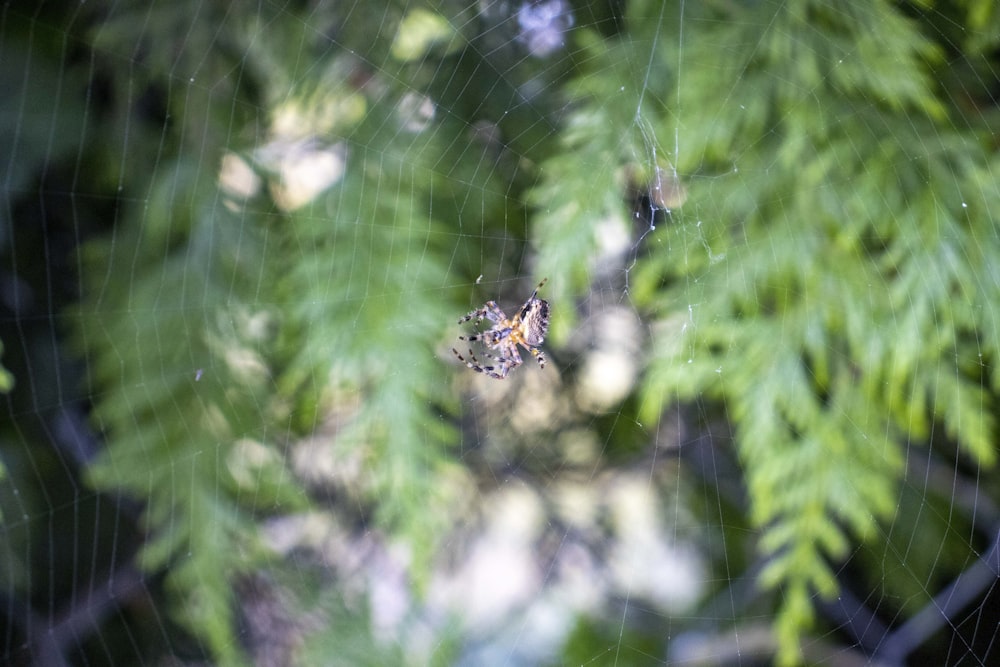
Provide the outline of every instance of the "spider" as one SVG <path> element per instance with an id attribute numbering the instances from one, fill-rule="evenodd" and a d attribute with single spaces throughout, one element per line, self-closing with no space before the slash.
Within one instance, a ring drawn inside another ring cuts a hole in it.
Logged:
<path id="1" fill-rule="evenodd" d="M 467 336 L 459 336 L 460 340 L 469 342 L 482 341 L 487 348 L 496 351 L 496 356 L 488 352 L 484 353 L 485 358 L 493 361 L 495 365 L 483 365 L 469 347 L 470 360 L 466 360 L 454 347 L 452 353 L 469 368 L 497 379 L 504 379 L 511 371 L 523 362 L 517 346 L 522 345 L 535 357 L 541 368 L 545 367 L 545 357 L 537 347 L 542 343 L 548 330 L 550 313 L 548 301 L 537 298 L 537 292 L 546 283 L 547 278 L 541 281 L 514 317 L 510 318 L 491 300 L 482 307 L 471 312 L 458 321 L 459 325 L 474 319 L 478 325 L 485 319 L 494 323 L 490 329 Z"/>

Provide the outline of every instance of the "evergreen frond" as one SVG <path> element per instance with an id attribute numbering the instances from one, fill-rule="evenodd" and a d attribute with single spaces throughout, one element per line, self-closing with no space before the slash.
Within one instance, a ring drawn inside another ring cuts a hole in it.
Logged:
<path id="1" fill-rule="evenodd" d="M 702 24 L 686 41 L 687 83 L 680 91 L 682 173 L 713 173 L 712 178 L 692 179 L 688 203 L 676 214 L 669 250 L 651 257 L 639 277 L 669 286 L 654 300 L 663 317 L 642 392 L 644 419 L 654 419 L 669 400 L 710 396 L 725 402 L 736 427 L 755 522 L 763 528 L 760 549 L 773 556 L 761 580 L 784 592 L 777 621 L 783 663 L 795 661 L 802 631 L 812 622 L 811 594 L 833 595 L 837 587 L 826 560 L 844 557 L 849 535 L 870 536 L 875 522 L 892 516 L 906 441 L 927 436 L 931 420 L 939 420 L 977 464 L 993 464 L 997 431 L 986 387 L 996 385 L 996 373 L 981 360 L 994 357 L 996 324 L 990 311 L 975 304 L 996 303 L 996 282 L 988 279 L 1000 257 L 991 211 L 998 210 L 996 184 L 986 185 L 979 176 L 989 169 L 984 149 L 972 136 L 955 133 L 927 73 L 937 60 L 937 50 L 915 24 L 885 2 L 834 8 L 818 3 L 803 3 L 764 17 L 769 8 L 748 9 L 738 20 Z M 693 63 L 721 61 L 707 50 L 752 39 L 761 43 L 742 60 L 721 60 L 725 69 L 702 74 Z M 898 59 L 875 58 L 870 51 L 893 43 Z M 653 123 L 661 136 L 679 122 L 664 116 Z M 727 165 L 738 166 L 740 178 L 725 175 Z M 657 293 L 640 285 L 636 294 Z"/>
<path id="2" fill-rule="evenodd" d="M 561 18 L 563 28 L 576 21 L 562 59 L 526 57 L 514 14 L 494 11 L 496 3 L 362 3 L 328 9 L 265 5 L 252 12 L 213 4 L 195 21 L 174 9 L 126 0 L 79 41 L 98 64 L 82 78 L 63 66 L 35 70 L 46 90 L 108 76 L 107 122 L 127 129 L 113 146 L 88 147 L 117 215 L 107 237 L 82 250 L 83 301 L 68 317 L 104 449 L 87 473 L 98 491 L 139 499 L 146 536 L 137 558 L 146 572 L 163 572 L 175 616 L 216 663 L 244 662 L 234 581 L 262 565 L 260 515 L 313 509 L 302 469 L 348 457 L 359 471 L 348 483 L 330 479 L 329 509 L 409 550 L 405 586 L 425 583 L 437 547 L 459 511 L 453 480 L 459 409 L 452 354 L 458 318 L 483 301 L 454 287 L 493 272 L 512 283 L 525 266 L 551 279 L 553 367 L 575 324 L 574 298 L 622 273 L 606 256 L 628 246 L 625 299 L 653 318 L 644 364 L 640 385 L 622 406 L 594 408 L 582 427 L 587 469 L 572 485 L 599 481 L 676 400 L 715 404 L 733 424 L 767 604 L 773 605 L 779 663 L 794 664 L 815 617 L 816 599 L 835 597 L 847 558 L 882 560 L 905 574 L 871 586 L 904 613 L 925 599 L 939 562 L 959 563 L 968 553 L 905 554 L 912 544 L 955 536 L 974 547 L 973 529 L 947 515 L 954 497 L 928 499 L 929 523 L 912 506 L 904 475 L 917 443 L 941 439 L 974 468 L 996 465 L 1000 384 L 1000 239 L 994 99 L 973 100 L 965 81 L 992 81 L 1000 13 L 988 2 L 972 0 L 949 10 L 967 21 L 939 31 L 920 8 L 890 2 L 706 3 L 627 2 L 624 21 L 613 1 L 585 21 L 577 3 Z M 338 602 L 314 604 L 336 632 L 304 622 L 303 659 L 404 660 L 401 643 L 372 658 L 368 619 Z M 32 170 L 8 181 L 25 192 L 39 167 L 89 136 L 90 103 L 66 105 L 54 124 L 15 109 Z M 266 564 L 299 587 L 295 603 L 340 585 L 328 564 Z M 0 580 L 28 589 L 32 572 L 19 534 L 12 531 Z M 544 430 L 561 446 L 582 405 L 566 389 Z M 234 197 L 219 174 L 220 154 L 244 166 L 248 190 Z M 36 518 L 53 506 L 23 495 L 1 505 Z M 665 175 L 678 179 L 676 200 L 656 191 Z M 287 167 L 296 166 L 306 194 L 290 192 Z M 569 455 L 545 473 L 578 475 Z M 296 459 L 306 438 L 312 445 L 324 461 Z M 745 555 L 732 551 L 725 564 L 738 569 Z M 572 362 L 552 385 L 574 380 Z M 13 381 L 0 366 L 0 393 Z M 90 233 L 89 223 L 73 222 L 73 233 Z M 27 62 L 0 71 L 28 72 Z"/>
<path id="3" fill-rule="evenodd" d="M 140 558 L 151 572 L 169 566 L 167 582 L 178 593 L 177 619 L 205 642 L 222 664 L 239 664 L 241 652 L 233 641 L 232 579 L 237 570 L 232 555 L 246 550 L 255 525 L 243 511 L 238 493 L 219 493 L 232 478 L 227 457 L 238 440 L 265 436 L 260 417 L 270 379 L 266 362 L 267 336 L 247 324 L 246 313 L 266 311 L 254 300 L 264 256 L 254 221 L 211 205 L 218 196 L 213 184 L 205 185 L 199 164 L 181 161 L 160 171 L 147 209 L 132 209 L 133 223 L 108 240 L 85 248 L 89 296 L 74 317 L 77 339 L 88 361 L 90 387 L 95 396 L 94 417 L 107 439 L 107 447 L 89 472 L 92 483 L 108 491 L 126 490 L 145 501 L 145 521 L 152 537 Z"/>
<path id="4" fill-rule="evenodd" d="M 601 253 L 601 238 L 609 234 L 627 236 L 631 230 L 623 209 L 623 193 L 628 187 L 627 179 L 644 179 L 643 170 L 648 171 L 646 148 L 633 124 L 640 90 L 636 86 L 623 87 L 620 82 L 629 79 L 627 69 L 636 56 L 632 48 L 624 45 L 608 46 L 595 35 L 586 32 L 582 39 L 588 54 L 599 66 L 612 68 L 580 75 L 568 88 L 572 103 L 577 107 L 568 117 L 560 133 L 558 149 L 539 168 L 539 181 L 527 194 L 527 201 L 535 210 L 533 239 L 538 267 L 566 279 L 550 286 L 551 299 L 562 302 L 588 287 Z M 565 309 L 554 316 L 553 336 L 563 339 L 574 324 L 572 309 Z"/>
<path id="5" fill-rule="evenodd" d="M 622 162 L 621 138 L 613 136 L 612 128 L 620 125 L 612 123 L 601 111 L 588 110 L 574 115 L 570 120 L 560 151 L 541 165 L 542 181 L 530 192 L 529 201 L 537 211 L 536 218 L 537 231 L 534 236 L 537 253 L 537 265 L 547 272 L 567 277 L 567 281 L 554 284 L 550 289 L 553 301 L 565 301 L 572 294 L 583 290 L 590 283 L 595 263 L 599 257 L 602 226 L 611 226 L 618 229 L 618 234 L 627 233 L 627 223 L 622 210 L 623 172 L 608 167 Z M 553 337 L 563 340 L 575 323 L 571 308 L 556 314 L 553 323 Z"/>
<path id="6" fill-rule="evenodd" d="M 344 176 L 315 205 L 292 214 L 288 240 L 295 245 L 294 261 L 281 284 L 291 315 L 287 324 L 296 335 L 286 342 L 291 352 L 281 385 L 291 392 L 324 390 L 327 383 L 355 397 L 356 408 L 337 440 L 350 449 L 363 452 L 373 461 L 367 494 L 382 525 L 407 538 L 420 559 L 426 559 L 445 513 L 428 509 L 440 497 L 435 470 L 445 459 L 445 448 L 456 439 L 454 430 L 443 417 L 456 407 L 441 387 L 441 339 L 462 312 L 444 288 L 448 253 L 443 242 L 451 236 L 426 212 L 435 208 L 434 184 L 443 165 L 454 165 L 437 141 L 402 132 L 395 117 L 372 113 L 344 141 Z M 483 190 L 472 181 L 470 191 L 482 195 Z"/>

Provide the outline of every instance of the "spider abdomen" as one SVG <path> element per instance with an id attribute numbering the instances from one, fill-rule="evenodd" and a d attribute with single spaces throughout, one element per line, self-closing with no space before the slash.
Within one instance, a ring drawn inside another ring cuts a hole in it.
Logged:
<path id="1" fill-rule="evenodd" d="M 527 346 L 536 346 L 541 344 L 546 336 L 549 324 L 549 305 L 547 301 L 539 299 L 534 299 L 529 305 L 523 317 L 523 337 Z"/>

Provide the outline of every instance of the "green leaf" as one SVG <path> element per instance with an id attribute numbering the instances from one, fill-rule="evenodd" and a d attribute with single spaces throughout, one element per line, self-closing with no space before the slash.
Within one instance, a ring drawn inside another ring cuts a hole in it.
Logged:
<path id="1" fill-rule="evenodd" d="M 988 467 L 996 464 L 996 439 L 997 433 L 995 413 L 991 403 L 991 399 L 981 387 L 958 375 L 953 369 L 940 368 L 931 373 L 936 394 L 934 404 L 938 416 L 942 418 L 949 436 L 954 440 L 964 446 L 977 462 Z"/>
<path id="2" fill-rule="evenodd" d="M 213 188 L 205 186 L 198 163 L 179 162 L 160 171 L 151 200 L 169 198 L 146 217 L 136 208 L 114 237 L 86 248 L 87 298 L 73 316 L 77 341 L 87 360 L 94 418 L 106 437 L 106 448 L 88 471 L 90 482 L 105 491 L 129 491 L 145 503 L 145 522 L 153 538 L 145 545 L 139 561 L 147 571 L 165 570 L 175 597 L 177 618 L 195 635 L 206 641 L 220 664 L 238 664 L 241 654 L 233 638 L 231 578 L 251 562 L 238 560 L 254 532 L 237 495 L 225 492 L 219 481 L 230 477 L 225 465 L 235 443 L 258 433 L 268 374 L 263 348 L 267 343 L 250 314 L 264 311 L 253 303 L 253 288 L 264 257 L 251 218 L 234 216 L 203 204 L 217 196 Z M 128 281 L 104 281 L 106 275 L 129 275 Z M 166 205 L 170 198 L 190 202 L 188 207 Z"/>
<path id="3" fill-rule="evenodd" d="M 1000 202 L 985 148 L 971 133 L 959 134 L 947 117 L 946 102 L 929 83 L 941 51 L 918 25 L 887 3 L 852 3 L 832 12 L 820 2 L 736 9 L 725 20 L 686 23 L 684 62 L 713 64 L 711 76 L 689 66 L 684 86 L 646 89 L 646 97 L 670 100 L 676 115 L 647 110 L 643 116 L 655 138 L 683 127 L 684 144 L 676 162 L 681 174 L 689 174 L 687 203 L 671 213 L 672 227 L 636 275 L 635 290 L 659 316 L 641 395 L 642 421 L 654 420 L 674 400 L 715 398 L 723 403 L 734 426 L 751 502 L 750 517 L 763 529 L 759 549 L 772 557 L 761 581 L 783 593 L 777 620 L 781 662 L 797 661 L 799 641 L 811 622 L 810 593 L 834 594 L 837 584 L 827 560 L 841 558 L 851 550 L 851 538 L 867 538 L 895 512 L 905 443 L 928 436 L 935 421 L 982 466 L 995 462 L 994 387 L 997 352 L 996 321 L 986 304 L 996 303 L 1000 247 L 991 214 Z M 720 44 L 751 43 L 757 48 L 715 53 Z M 602 113 L 615 118 L 616 98 L 606 95 Z M 663 67 L 669 68 L 676 55 L 665 49 Z M 597 59 L 596 71 L 613 66 Z M 887 48 L 895 58 L 876 57 Z"/>
<path id="4" fill-rule="evenodd" d="M 312 378 L 331 378 L 330 384 L 353 405 L 333 443 L 347 455 L 350 451 L 372 462 L 362 495 L 372 504 L 380 523 L 415 548 L 417 578 L 450 512 L 428 510 L 439 497 L 436 476 L 456 433 L 444 416 L 456 410 L 453 400 L 443 386 L 451 370 L 438 354 L 448 327 L 464 310 L 442 290 L 448 270 L 447 233 L 426 211 L 439 209 L 436 197 L 449 198 L 451 192 L 423 176 L 433 173 L 433 165 L 445 163 L 461 165 L 468 155 L 451 155 L 452 147 L 440 145 L 433 136 L 415 135 L 409 144 L 399 141 L 397 119 L 372 113 L 352 133 L 347 149 L 343 177 L 322 196 L 320 204 L 293 213 L 289 236 L 298 249 L 279 286 L 288 304 L 290 336 L 283 342 L 288 352 L 287 368 L 279 383 L 289 395 L 328 390 L 324 381 L 314 385 Z M 482 184 L 470 184 L 470 192 L 485 193 Z M 471 173 L 479 171 L 474 164 L 461 167 Z"/>

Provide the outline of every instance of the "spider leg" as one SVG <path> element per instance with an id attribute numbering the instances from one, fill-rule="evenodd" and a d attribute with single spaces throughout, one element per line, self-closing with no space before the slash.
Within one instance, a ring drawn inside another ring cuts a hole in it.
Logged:
<path id="1" fill-rule="evenodd" d="M 495 363 L 495 366 L 486 367 L 496 372 L 487 372 L 487 374 L 498 379 L 504 379 L 511 369 L 521 362 L 514 363 L 505 355 L 496 356 L 485 349 L 480 353 L 484 358 Z"/>
<path id="2" fill-rule="evenodd" d="M 470 358 L 469 360 L 465 359 L 455 348 L 451 348 L 457 358 L 470 368 L 479 372 L 483 372 L 486 370 L 493 370 L 493 366 L 484 367 L 479 362 L 471 348 L 468 351 Z"/>
<path id="3" fill-rule="evenodd" d="M 547 282 L 547 278 L 542 280 L 525 302 L 520 309 L 518 313 L 515 317 L 515 321 L 519 323 L 525 319 L 532 307 L 533 307 L 540 303 L 547 319 L 547 311 L 548 313 L 547 303 L 543 300 L 536 298 L 538 290 Z"/>
<path id="4" fill-rule="evenodd" d="M 460 325 L 471 320 L 476 318 L 477 323 L 481 321 L 487 316 L 487 312 L 485 308 L 481 308 L 472 311 L 457 321 Z"/>
<path id="5" fill-rule="evenodd" d="M 498 306 L 495 301 L 490 300 L 486 302 L 484 309 L 487 319 L 495 323 L 508 319 L 504 313 Z"/>
<path id="6" fill-rule="evenodd" d="M 548 278 L 546 277 L 538 284 L 532 294 L 529 298 L 528 301 L 536 297 L 537 293 L 547 282 Z"/>
<path id="7" fill-rule="evenodd" d="M 503 355 L 502 360 L 509 366 L 508 371 L 518 366 L 522 363 L 522 359 L 520 355 L 516 344 L 503 348 Z"/>
<path id="8" fill-rule="evenodd" d="M 469 342 L 482 341 L 488 346 L 493 347 L 498 346 L 503 339 L 508 336 L 511 329 L 508 322 L 504 320 L 491 329 L 484 331 L 478 331 L 468 336 L 459 336 L 459 340 L 464 340 Z"/>
<path id="9" fill-rule="evenodd" d="M 474 319 L 479 323 L 486 318 L 493 322 L 498 322 L 507 318 L 495 301 L 490 300 L 482 307 L 472 311 L 462 318 L 458 320 L 459 325 Z"/>
<path id="10" fill-rule="evenodd" d="M 454 348 L 451 349 L 459 360 L 463 362 L 467 367 L 475 371 L 488 375 L 497 379 L 504 379 L 507 373 L 507 368 L 501 365 L 500 369 L 501 373 L 497 373 L 494 366 L 485 366 L 480 364 L 471 348 L 468 352 L 471 359 L 467 360 Z"/>

